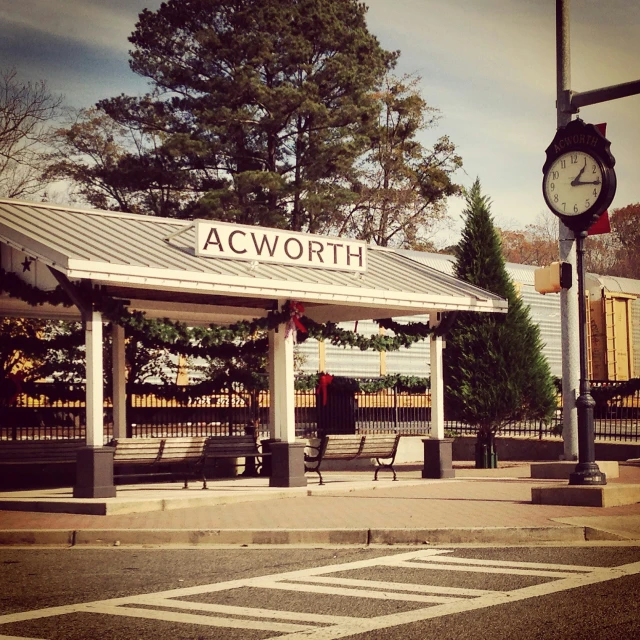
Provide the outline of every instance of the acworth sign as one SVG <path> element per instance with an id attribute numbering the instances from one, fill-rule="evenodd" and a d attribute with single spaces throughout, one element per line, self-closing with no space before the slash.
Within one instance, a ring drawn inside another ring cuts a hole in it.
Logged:
<path id="1" fill-rule="evenodd" d="M 201 256 L 244 260 L 259 262 L 269 262 L 302 266 L 360 272 L 367 271 L 367 246 L 365 242 L 331 237 L 284 231 L 277 229 L 198 220 L 196 224 L 196 255 Z"/>

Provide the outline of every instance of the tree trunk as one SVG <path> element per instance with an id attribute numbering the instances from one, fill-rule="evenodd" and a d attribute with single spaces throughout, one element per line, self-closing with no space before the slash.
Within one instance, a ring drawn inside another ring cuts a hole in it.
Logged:
<path id="1" fill-rule="evenodd" d="M 486 433 L 479 431 L 477 435 L 477 439 L 475 447 L 475 468 L 497 468 L 498 464 L 498 458 L 495 446 L 495 436 L 492 432 Z"/>

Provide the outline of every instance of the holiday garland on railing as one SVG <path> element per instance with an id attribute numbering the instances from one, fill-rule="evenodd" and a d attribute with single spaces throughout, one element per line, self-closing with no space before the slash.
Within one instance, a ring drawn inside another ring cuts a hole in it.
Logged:
<path id="1" fill-rule="evenodd" d="M 242 371 L 229 376 L 224 371 L 209 379 L 196 382 L 187 385 L 157 384 L 144 382 L 127 383 L 126 388 L 128 396 L 149 396 L 168 401 L 174 401 L 179 405 L 199 406 L 204 398 L 208 402 L 212 395 L 233 393 L 248 394 L 268 390 L 268 380 L 266 376 Z M 357 393 L 374 394 L 395 388 L 399 392 L 421 394 L 430 388 L 430 379 L 396 374 L 392 374 L 383 377 L 362 379 L 340 376 L 331 376 L 330 393 L 351 394 Z M 49 403 L 60 403 L 61 409 L 68 403 L 79 402 L 83 403 L 86 397 L 84 383 L 20 381 L 18 385 L 14 383 L 3 386 L 4 381 L 0 381 L 0 402 L 22 395 L 34 398 L 46 398 Z M 321 373 L 298 375 L 295 380 L 296 391 L 318 393 Z M 108 388 L 106 398 L 110 397 Z"/>
<path id="2" fill-rule="evenodd" d="M 389 319 L 377 321 L 380 326 L 394 331 L 395 336 L 373 335 L 369 337 L 338 327 L 334 322 L 318 323 L 303 315 L 303 307 L 299 302 L 289 301 L 281 310 L 269 312 L 265 318 L 257 318 L 250 322 L 242 321 L 226 326 L 210 325 L 206 328 L 194 327 L 167 319 L 160 320 L 148 319 L 142 311 L 129 311 L 123 301 L 108 296 L 102 289 L 81 283 L 82 294 L 109 320 L 126 328 L 129 335 L 149 348 L 159 349 L 164 348 L 181 355 L 206 357 L 226 360 L 267 353 L 267 338 L 257 337 L 258 332 L 277 328 L 294 320 L 299 339 L 313 338 L 327 341 L 337 346 L 357 348 L 361 350 L 394 351 L 423 340 L 439 330 L 426 323 L 411 322 L 405 325 Z M 25 283 L 14 274 L 0 268 L 0 290 L 33 306 L 45 304 L 72 306 L 68 296 L 60 286 L 50 292 L 46 292 Z"/>
<path id="3" fill-rule="evenodd" d="M 330 386 L 333 391 L 344 392 L 360 392 L 373 394 L 382 391 L 395 388 L 401 392 L 423 393 L 430 388 L 430 378 L 411 376 L 406 376 L 398 374 L 392 374 L 376 378 L 360 379 L 333 375 Z M 322 372 L 297 376 L 295 380 L 295 389 L 303 391 L 318 390 Z"/>

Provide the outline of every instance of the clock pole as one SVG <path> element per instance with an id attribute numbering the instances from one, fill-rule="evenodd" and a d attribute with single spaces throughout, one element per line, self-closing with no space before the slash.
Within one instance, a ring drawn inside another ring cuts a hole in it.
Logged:
<path id="1" fill-rule="evenodd" d="M 563 290 L 561 294 L 561 312 L 563 367 L 563 433 L 565 459 L 575 459 L 576 444 L 574 434 L 578 432 L 578 444 L 579 462 L 569 484 L 606 484 L 606 479 L 595 463 L 594 447 L 593 404 L 588 378 L 586 340 L 586 304 L 584 296 L 584 242 L 589 225 L 577 225 L 561 218 L 559 226 L 560 259 L 576 267 L 579 293 L 578 300 L 571 290 Z M 562 129 L 571 124 L 573 114 L 578 113 L 579 108 L 628 96 L 640 94 L 640 80 L 582 92 L 572 92 L 570 86 L 570 37 L 569 26 L 570 0 L 556 0 L 557 128 Z M 611 204 L 615 190 L 615 174 L 612 170 L 614 162 L 607 149 L 602 157 L 605 161 L 607 185 L 606 205 L 593 214 L 602 213 Z M 579 382 L 580 394 L 578 401 L 574 402 L 578 371 L 578 358 L 580 362 Z M 579 330 L 575 332 L 575 320 L 578 316 Z"/>
<path id="2" fill-rule="evenodd" d="M 558 129 L 546 152 L 547 157 L 542 169 L 543 175 L 542 191 L 546 203 L 550 209 L 575 235 L 577 294 L 572 286 L 569 292 L 576 300 L 577 337 L 578 341 L 579 388 L 580 394 L 576 402 L 578 446 L 578 464 L 569 479 L 569 484 L 580 485 L 606 485 L 606 477 L 599 469 L 595 461 L 594 428 L 594 403 L 588 378 L 587 317 L 585 286 L 584 245 L 588 230 L 611 203 L 615 194 L 617 183 L 614 167 L 615 159 L 610 151 L 610 143 L 595 126 L 577 119 Z"/>
<path id="3" fill-rule="evenodd" d="M 578 317 L 578 300 L 574 290 L 564 289 L 560 292 L 562 359 L 562 381 L 563 451 L 565 460 L 578 460 L 578 424 L 576 404 L 576 392 L 579 386 L 579 343 L 577 337 L 579 332 L 575 322 Z M 569 0 L 556 0 L 556 52 L 557 74 L 557 129 L 564 127 L 571 121 L 574 112 L 571 105 Z M 577 272 L 576 246 L 574 232 L 559 219 L 559 257 L 562 262 L 570 263 L 572 272 Z"/>
<path id="4" fill-rule="evenodd" d="M 606 475 L 601 472 L 595 460 L 594 429 L 594 412 L 595 402 L 591 394 L 591 389 L 588 374 L 587 329 L 587 321 L 585 291 L 584 242 L 588 234 L 587 228 L 576 232 L 577 261 L 578 300 L 580 359 L 580 395 L 576 402 L 578 422 L 578 434 L 579 456 L 575 470 L 569 476 L 569 485 L 606 485 Z"/>

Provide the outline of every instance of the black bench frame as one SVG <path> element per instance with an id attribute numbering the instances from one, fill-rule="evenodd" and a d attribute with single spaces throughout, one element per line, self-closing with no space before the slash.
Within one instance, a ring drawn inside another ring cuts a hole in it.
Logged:
<path id="1" fill-rule="evenodd" d="M 318 446 L 308 445 L 308 448 L 317 451 L 316 455 L 305 452 L 305 470 L 317 473 L 319 477 L 319 485 L 325 484 L 320 469 L 323 460 L 353 460 L 361 458 L 376 459 L 377 465 L 373 480 L 377 481 L 379 471 L 384 468 L 389 469 L 393 474 L 393 481 L 397 480 L 396 472 L 393 467 L 399 442 L 401 436 L 397 434 L 368 434 L 346 435 L 326 435 L 322 437 Z"/>

